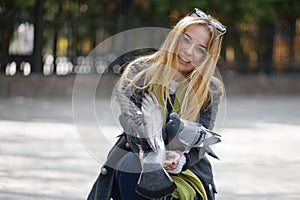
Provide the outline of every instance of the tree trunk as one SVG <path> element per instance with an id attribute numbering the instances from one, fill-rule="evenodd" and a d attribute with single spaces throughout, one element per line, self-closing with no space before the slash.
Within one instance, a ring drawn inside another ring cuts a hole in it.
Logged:
<path id="1" fill-rule="evenodd" d="M 43 24 L 43 0 L 37 0 L 36 3 L 34 11 L 34 44 L 32 70 L 30 71 L 34 72 L 38 72 L 41 73 L 42 71 L 42 67 L 43 63 L 42 62 L 42 50 L 43 42 L 42 38 Z"/>
<path id="2" fill-rule="evenodd" d="M 271 22 L 264 22 L 260 24 L 259 28 L 258 57 L 258 63 L 259 71 L 264 73 L 269 74 L 273 73 L 274 69 L 273 62 L 273 56 L 274 38 L 275 28 L 275 24 Z"/>
<path id="3" fill-rule="evenodd" d="M 14 18 L 15 12 L 12 12 L 10 15 L 8 14 L 4 16 L 3 17 L 1 20 L 1 27 L 5 27 L 0 32 L 0 49 L 1 47 L 0 55 L 0 59 L 1 67 L 0 65 L 1 73 L 5 73 L 6 66 L 9 60 L 9 47 L 12 36 L 13 38 L 14 28 L 14 22 L 12 19 Z"/>

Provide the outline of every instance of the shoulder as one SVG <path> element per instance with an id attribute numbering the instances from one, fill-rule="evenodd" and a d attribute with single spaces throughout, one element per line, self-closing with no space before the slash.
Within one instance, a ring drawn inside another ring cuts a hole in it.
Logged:
<path id="1" fill-rule="evenodd" d="M 213 103 L 216 103 L 220 101 L 223 96 L 225 92 L 224 86 L 223 82 L 219 79 L 215 77 L 212 77 L 210 81 L 209 86 L 210 95 L 212 99 Z"/>
<path id="2" fill-rule="evenodd" d="M 150 66 L 150 63 L 140 58 L 138 59 L 137 59 L 133 61 L 126 66 L 127 76 L 128 78 L 132 78 L 146 69 Z"/>
<path id="3" fill-rule="evenodd" d="M 149 67 L 150 64 L 149 61 L 147 61 L 142 58 L 141 58 L 139 59 L 138 59 L 132 62 L 130 66 L 132 70 L 135 70 L 136 72 L 140 72 Z"/>

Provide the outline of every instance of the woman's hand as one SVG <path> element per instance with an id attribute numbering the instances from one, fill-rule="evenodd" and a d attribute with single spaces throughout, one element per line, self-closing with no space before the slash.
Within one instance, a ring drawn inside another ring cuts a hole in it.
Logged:
<path id="1" fill-rule="evenodd" d="M 186 159 L 183 152 L 177 151 L 167 151 L 166 153 L 166 157 L 164 165 L 164 170 L 165 168 L 168 172 L 176 174 L 180 173 L 182 170 L 183 165 L 186 163 Z"/>

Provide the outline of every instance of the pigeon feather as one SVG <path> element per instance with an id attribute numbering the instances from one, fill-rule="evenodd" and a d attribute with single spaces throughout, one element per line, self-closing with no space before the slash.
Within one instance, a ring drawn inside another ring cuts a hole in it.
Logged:
<path id="1" fill-rule="evenodd" d="M 143 119 L 145 127 L 145 129 L 147 132 L 149 139 L 149 140 L 152 144 L 151 143 L 150 146 L 154 146 L 153 150 L 156 153 L 159 147 L 155 146 L 158 144 L 154 142 L 152 143 L 152 141 L 156 139 L 156 137 L 161 137 L 161 135 L 163 120 L 161 112 L 160 105 L 157 100 L 154 94 L 150 91 L 143 96 L 145 96 L 142 103 L 142 107 Z M 157 138 L 157 140 L 162 142 L 162 138 Z"/>
<path id="2" fill-rule="evenodd" d="M 148 198 L 155 199 L 161 198 L 172 193 L 176 189 L 176 185 L 163 167 L 163 164 L 165 160 L 165 145 L 162 136 L 162 130 L 163 120 L 160 106 L 154 94 L 150 91 L 144 94 L 142 101 L 141 109 L 136 106 L 124 93 L 118 92 L 115 93 L 116 99 L 120 104 L 121 108 L 120 122 L 125 132 L 141 139 L 145 139 L 153 151 L 144 153 L 142 145 L 138 147 L 140 148 L 139 155 L 141 160 L 142 172 L 138 181 L 135 189 L 137 193 Z"/>
<path id="3" fill-rule="evenodd" d="M 115 91 L 114 93 L 117 101 L 120 103 L 121 111 L 120 122 L 125 132 L 130 135 L 137 137 L 141 139 L 146 139 L 148 144 L 155 153 L 158 147 L 157 146 L 158 141 L 162 140 L 161 134 L 163 122 L 160 105 L 155 95 L 150 91 L 144 94 L 144 99 L 143 97 L 141 109 L 137 107 L 133 101 L 122 92 Z"/>

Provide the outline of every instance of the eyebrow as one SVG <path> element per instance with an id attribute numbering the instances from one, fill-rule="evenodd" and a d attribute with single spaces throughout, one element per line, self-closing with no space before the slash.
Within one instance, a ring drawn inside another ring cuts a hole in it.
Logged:
<path id="1" fill-rule="evenodd" d="M 205 49 L 208 48 L 206 46 L 202 44 L 199 44 L 197 45 Z M 193 40 L 193 39 L 189 34 L 185 33 L 183 34 L 186 35 L 189 39 Z"/>

